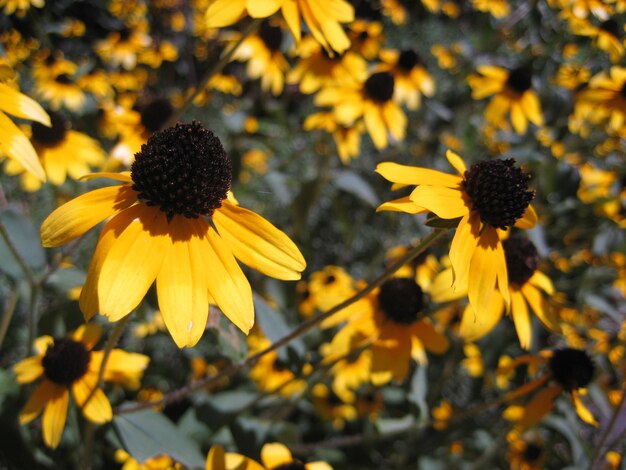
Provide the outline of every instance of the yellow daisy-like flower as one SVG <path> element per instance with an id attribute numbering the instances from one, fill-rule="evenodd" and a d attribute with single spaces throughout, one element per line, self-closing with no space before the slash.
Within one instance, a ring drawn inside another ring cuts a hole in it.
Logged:
<path id="1" fill-rule="evenodd" d="M 64 107 L 73 112 L 77 112 L 82 109 L 86 101 L 86 95 L 80 85 L 76 83 L 74 77 L 66 73 L 64 73 L 54 76 L 43 75 L 37 79 L 36 87 L 38 95 L 44 100 L 49 103 L 49 107 L 56 111 Z"/>
<path id="2" fill-rule="evenodd" d="M 626 125 L 626 67 L 618 67 L 614 66 L 607 72 L 602 72 L 592 77 L 587 88 L 577 96 L 574 113 L 595 124 L 606 123 L 609 131 L 614 132 L 621 132 Z"/>
<path id="3" fill-rule="evenodd" d="M 131 70 L 136 67 L 138 56 L 147 50 L 151 43 L 151 39 L 149 35 L 138 29 L 123 28 L 121 31 L 116 31 L 112 32 L 104 39 L 98 42 L 95 46 L 95 50 L 102 59 L 113 67 L 117 67 L 121 66 L 126 70 Z"/>
<path id="4" fill-rule="evenodd" d="M 555 291 L 550 278 L 537 269 L 539 261 L 537 249 L 531 241 L 517 233 L 505 239 L 503 243 L 509 281 L 508 288 L 511 301 L 511 313 L 522 349 L 529 349 L 532 341 L 532 329 L 529 308 L 549 330 L 558 332 L 560 329 L 558 320 L 550 309 L 546 305 L 542 294 L 552 295 Z M 475 341 L 487 334 L 498 324 L 505 310 L 505 306 L 501 296 L 496 294 L 492 299 L 490 304 L 479 309 L 466 309 L 461 320 L 460 331 L 461 336 L 468 341 Z"/>
<path id="5" fill-rule="evenodd" d="M 172 458 L 167 455 L 161 455 L 146 459 L 141 463 L 134 459 L 132 456 L 122 449 L 115 450 L 114 458 L 116 462 L 122 465 L 120 470 L 183 470 L 183 466 L 181 464 L 174 462 Z"/>
<path id="6" fill-rule="evenodd" d="M 525 134 L 529 122 L 539 126 L 543 124 L 543 118 L 540 103 L 536 94 L 532 89 L 532 73 L 529 67 L 520 67 L 509 71 L 502 67 L 485 65 L 478 67 L 478 74 L 473 74 L 468 77 L 468 82 L 472 90 L 472 98 L 479 100 L 495 94 L 489 103 L 485 112 L 485 120 L 494 125 L 500 127 L 504 124 L 506 115 L 510 113 L 510 120 L 517 134 Z"/>
<path id="7" fill-rule="evenodd" d="M 51 127 L 47 127 L 37 123 L 32 125 L 31 140 L 43 166 L 49 182 L 57 186 L 63 184 L 68 176 L 76 180 L 90 172 L 90 167 L 100 166 L 104 161 L 106 156 L 97 141 L 82 133 L 70 129 L 67 121 L 56 112 L 48 112 L 51 119 Z M 27 191 L 36 191 L 40 189 L 42 181 L 36 178 L 30 173 L 24 171 L 24 166 L 12 159 L 5 167 L 6 173 L 13 175 L 21 174 L 23 188 Z"/>
<path id="8" fill-rule="evenodd" d="M 155 279 L 159 306 L 168 330 L 179 347 L 194 346 L 203 334 L 207 321 L 210 302 L 214 303 L 246 334 L 252 327 L 254 316 L 251 288 L 236 259 L 268 275 L 284 280 L 297 280 L 306 263 L 295 244 L 283 233 L 265 219 L 227 199 L 231 183 L 231 163 L 217 137 L 198 123 L 183 124 L 155 133 L 137 155 L 129 173 L 106 173 L 93 175 L 116 179 L 124 184 L 97 189 L 80 196 L 54 211 L 41 226 L 42 245 L 49 247 L 65 244 L 110 217 L 102 232 L 82 290 L 79 304 L 87 320 L 99 312 L 113 321 L 121 319 L 138 306 Z"/>
<path id="9" fill-rule="evenodd" d="M 232 25 L 247 14 L 254 18 L 268 18 L 280 10 L 282 15 L 297 43 L 301 40 L 302 33 L 301 24 L 302 17 L 312 35 L 321 44 L 330 52 L 342 53 L 350 47 L 350 41 L 339 23 L 348 23 L 354 21 L 354 8 L 350 3 L 344 0 L 266 0 L 262 1 L 250 0 L 215 0 L 208 8 L 206 12 L 207 26 L 217 28 Z"/>
<path id="10" fill-rule="evenodd" d="M 395 78 L 390 72 L 374 72 L 364 82 L 357 80 L 337 86 L 330 86 L 323 89 L 317 94 L 314 101 L 319 106 L 325 106 L 332 107 L 333 115 L 339 124 L 349 127 L 355 126 L 362 119 L 368 132 L 377 148 L 382 149 L 388 146 L 390 133 L 395 140 L 400 141 L 404 139 L 407 123 L 407 118 L 403 111 L 393 99 L 395 88 Z"/>
<path id="11" fill-rule="evenodd" d="M 407 9 L 401 0 L 381 0 L 381 11 L 383 15 L 388 16 L 395 25 L 404 25 L 406 22 L 409 15 Z"/>
<path id="12" fill-rule="evenodd" d="M 623 26 L 614 18 L 609 18 L 597 26 L 585 19 L 576 19 L 570 21 L 570 28 L 574 34 L 585 36 L 593 38 L 593 45 L 598 48 L 608 53 L 612 63 L 618 63 L 626 52 L 626 40 L 622 39 L 624 32 Z"/>
<path id="13" fill-rule="evenodd" d="M 3 8 L 5 14 L 10 15 L 15 14 L 22 18 L 31 7 L 43 8 L 45 1 L 43 0 L 0 0 L 0 8 Z"/>
<path id="14" fill-rule="evenodd" d="M 60 442 L 66 419 L 70 392 L 85 417 L 92 422 L 100 424 L 110 421 L 112 417 L 111 406 L 105 394 L 98 386 L 98 377 L 105 351 L 91 351 L 101 336 L 102 330 L 97 324 L 88 324 L 80 327 L 66 338 L 57 339 L 47 336 L 38 338 L 35 344 L 37 355 L 18 362 L 14 367 L 17 383 L 24 384 L 43 378 L 20 413 L 19 418 L 21 424 L 27 424 L 36 418 L 43 412 L 43 440 L 48 447 L 56 448 Z M 104 380 L 119 383 L 129 382 L 137 384 L 149 361 L 148 356 L 126 352 L 120 349 L 113 349 L 109 356 L 104 373 Z"/>
<path id="15" fill-rule="evenodd" d="M 369 21 L 358 19 L 350 24 L 349 29 L 349 37 L 351 41 L 351 45 L 350 50 L 360 55 L 368 60 L 374 60 L 377 56 L 384 38 L 382 22 L 374 21 Z"/>
<path id="16" fill-rule="evenodd" d="M 453 175 L 430 169 L 407 166 L 389 162 L 379 164 L 376 171 L 392 183 L 417 186 L 409 196 L 384 203 L 377 209 L 415 213 L 431 212 L 442 219 L 459 220 L 450 248 L 449 256 L 453 271 L 453 287 L 460 291 L 467 289 L 469 302 L 475 312 L 490 304 L 496 285 L 504 298 L 506 305 L 510 304 L 509 286 L 504 250 L 497 230 L 505 230 L 512 226 L 520 228 L 532 228 L 536 223 L 537 217 L 530 203 L 534 196 L 533 192 L 528 190 L 528 176 L 516 167 L 513 159 L 479 161 L 467 169 L 465 164 L 455 152 L 447 151 L 446 156 L 450 164 L 458 171 L 459 175 Z"/>
<path id="17" fill-rule="evenodd" d="M 364 131 L 364 125 L 360 122 L 353 126 L 346 127 L 337 123 L 331 112 L 320 112 L 309 115 L 305 120 L 303 126 L 304 130 L 308 131 L 315 130 L 323 130 L 332 134 L 340 160 L 345 164 L 349 164 L 351 160 L 359 156 L 360 152 L 361 135 Z"/>
<path id="18" fill-rule="evenodd" d="M 496 18 L 503 18 L 509 15 L 510 11 L 510 7 L 507 0 L 472 0 L 472 5 L 476 10 L 489 13 Z"/>
<path id="19" fill-rule="evenodd" d="M 324 384 L 318 383 L 312 387 L 312 403 L 317 414 L 325 421 L 329 421 L 337 429 L 343 429 L 347 421 L 351 421 L 357 418 L 357 411 L 353 404 L 344 402 L 341 397 L 337 395 L 328 387 Z"/>
<path id="20" fill-rule="evenodd" d="M 205 470 L 264 470 L 264 467 L 257 462 L 243 455 L 235 453 L 225 452 L 221 445 L 215 444 L 210 449 L 208 453 L 205 468 Z"/>
<path id="21" fill-rule="evenodd" d="M 46 175 L 35 150 L 29 140 L 7 115 L 8 114 L 21 118 L 33 120 L 45 126 L 51 126 L 50 118 L 44 109 L 35 101 L 4 83 L 0 83 L 0 151 L 19 164 L 40 181 L 46 181 Z"/>
<path id="22" fill-rule="evenodd" d="M 266 443 L 261 450 L 261 459 L 266 470 L 292 469 L 290 468 L 309 470 L 332 470 L 332 467 L 328 463 L 321 461 L 306 463 L 294 458 L 289 449 L 284 445 L 280 443 Z"/>

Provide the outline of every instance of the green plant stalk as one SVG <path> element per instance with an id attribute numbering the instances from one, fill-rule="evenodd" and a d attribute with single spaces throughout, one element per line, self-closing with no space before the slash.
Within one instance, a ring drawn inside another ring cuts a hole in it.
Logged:
<path id="1" fill-rule="evenodd" d="M 396 271 L 419 255 L 447 230 L 434 230 L 404 256 L 392 264 L 379 276 L 351 297 L 332 308 L 304 322 L 266 348 L 240 362 L 225 368 L 215 375 L 185 386 L 166 395 L 160 400 L 146 402 L 129 407 L 115 409 L 114 414 L 125 414 L 130 413 L 180 400 L 191 394 L 193 391 L 211 384 L 225 377 L 230 377 L 245 368 L 253 366 L 261 357 L 284 346 L 307 332 L 327 318 L 349 306 L 367 295 L 394 275 Z"/>
<path id="2" fill-rule="evenodd" d="M 15 310 L 19 296 L 17 290 L 12 291 L 5 309 L 0 319 L 0 348 L 1 348 L 9 326 L 11 320 Z"/>

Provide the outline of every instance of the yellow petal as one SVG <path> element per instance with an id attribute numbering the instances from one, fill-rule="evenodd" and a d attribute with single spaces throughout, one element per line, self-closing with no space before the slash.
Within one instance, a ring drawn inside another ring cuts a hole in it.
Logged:
<path id="1" fill-rule="evenodd" d="M 39 384 L 19 414 L 19 421 L 21 425 L 27 424 L 36 418 L 41 412 L 56 389 L 57 385 L 46 378 L 41 384 Z"/>
<path id="2" fill-rule="evenodd" d="M 536 224 L 538 219 L 537 220 L 537 215 L 533 207 L 529 205 L 520 219 L 516 220 L 515 227 L 522 229 L 529 229 L 533 228 Z"/>
<path id="3" fill-rule="evenodd" d="M 47 217 L 41 227 L 40 233 L 43 246 L 50 247 L 62 245 L 76 238 L 107 218 L 129 207 L 137 201 L 137 193 L 131 189 L 129 185 L 117 185 L 94 190 L 79 196 L 58 208 Z"/>
<path id="4" fill-rule="evenodd" d="M 214 444 L 210 449 L 206 461 L 205 470 L 226 470 L 225 457 L 224 449 L 218 444 Z"/>
<path id="5" fill-rule="evenodd" d="M 224 241 L 212 230 L 208 230 L 207 238 L 210 244 L 204 251 L 206 266 L 211 267 L 208 271 L 209 281 L 208 279 L 209 292 L 225 315 L 239 328 L 247 335 L 254 322 L 254 310 L 251 289 L 247 279 Z"/>
<path id="6" fill-rule="evenodd" d="M 479 309 L 483 309 L 490 305 L 493 294 L 496 289 L 497 270 L 496 265 L 496 250 L 497 246 L 500 242 L 496 231 L 488 227 L 483 232 L 480 237 L 470 263 L 470 277 L 468 281 L 468 296 L 469 302 L 476 313 Z"/>
<path id="7" fill-rule="evenodd" d="M 159 272 L 163 260 L 171 246 L 171 241 L 168 235 L 168 223 L 165 215 L 159 209 L 142 205 L 135 205 L 116 216 L 127 220 L 131 219 L 112 245 L 104 258 L 98 278 L 97 290 L 100 308 L 100 313 L 108 317 L 110 321 L 117 321 L 131 312 L 143 298 Z"/>
<path id="8" fill-rule="evenodd" d="M 556 332 L 560 332 L 560 323 L 558 318 L 544 300 L 539 289 L 533 285 L 527 282 L 521 289 L 522 293 L 527 301 L 531 309 L 544 325 L 546 327 L 552 331 Z"/>
<path id="9" fill-rule="evenodd" d="M 499 295 L 494 295 L 489 305 L 483 306 L 473 309 L 469 304 L 465 309 L 462 315 L 459 333 L 464 340 L 471 342 L 476 341 L 490 332 L 499 322 L 504 311 L 504 303 Z"/>
<path id="10" fill-rule="evenodd" d="M 433 325 L 428 320 L 422 320 L 415 324 L 412 329 L 423 344 L 427 351 L 437 354 L 442 354 L 448 350 L 449 346 L 449 342 L 445 335 L 443 335 L 434 329 Z"/>
<path id="11" fill-rule="evenodd" d="M 466 166 L 464 162 L 459 155 L 451 150 L 447 150 L 446 157 L 448 161 L 457 171 L 461 176 L 464 176 L 466 170 Z"/>
<path id="12" fill-rule="evenodd" d="M 554 401 L 561 392 L 562 390 L 560 386 L 552 385 L 542 390 L 534 396 L 532 400 L 527 403 L 523 417 L 518 424 L 521 428 L 526 429 L 538 423 L 547 414 L 551 411 L 554 405 Z"/>
<path id="13" fill-rule="evenodd" d="M 363 116 L 366 128 L 376 148 L 382 149 L 388 146 L 388 139 L 387 135 L 388 133 L 380 108 L 374 105 L 370 105 L 365 108 Z"/>
<path id="14" fill-rule="evenodd" d="M 13 370 L 16 376 L 17 383 L 21 384 L 30 383 L 43 375 L 44 369 L 41 362 L 42 358 L 41 356 L 32 356 L 34 357 L 29 357 L 20 361 L 14 365 Z"/>
<path id="15" fill-rule="evenodd" d="M 383 373 L 379 380 L 386 376 L 389 380 L 394 379 L 401 382 L 406 378 L 409 370 L 411 355 L 412 343 L 411 338 L 405 335 L 404 337 L 399 337 L 393 347 L 373 345 L 372 350 L 372 361 L 371 370 L 372 376 Z"/>
<path id="16" fill-rule="evenodd" d="M 0 110 L 17 117 L 33 120 L 47 126 L 51 126 L 50 118 L 48 114 L 37 102 L 18 91 L 0 82 Z"/>
<path id="17" fill-rule="evenodd" d="M 102 424 L 111 421 L 112 417 L 112 409 L 109 400 L 101 389 L 96 387 L 97 379 L 97 375 L 85 375 L 84 377 L 76 381 L 72 385 L 72 392 L 76 403 L 85 417 L 92 422 L 98 424 Z M 87 397 L 89 399 L 86 403 Z"/>
<path id="18" fill-rule="evenodd" d="M 4 113 L 0 111 L 0 151 L 18 162 L 26 170 L 42 181 L 46 181 L 46 175 L 36 152 L 28 138 L 22 132 Z"/>
<path id="19" fill-rule="evenodd" d="M 453 288 L 454 278 L 452 266 L 443 270 L 434 277 L 429 287 L 429 294 L 433 301 L 438 302 L 448 302 L 459 299 L 467 295 L 467 286 L 457 282 L 455 288 Z"/>
<path id="20" fill-rule="evenodd" d="M 73 340 L 78 341 L 83 343 L 85 347 L 89 350 L 93 349 L 93 348 L 100 339 L 102 334 L 102 328 L 100 325 L 93 323 L 89 323 L 78 327 L 71 336 Z"/>
<path id="21" fill-rule="evenodd" d="M 450 247 L 449 256 L 452 268 L 453 268 L 454 282 L 453 287 L 461 286 L 465 288 L 469 274 L 471 260 L 477 245 L 480 231 L 480 220 L 478 216 L 469 214 L 462 218 L 456 230 Z"/>
<path id="22" fill-rule="evenodd" d="M 306 267 L 306 262 L 297 247 L 286 234 L 281 231 L 264 218 L 253 212 L 224 201 L 221 208 L 217 209 L 213 215 L 213 220 L 221 237 L 228 245 L 235 257 L 250 267 L 274 278 L 285 280 L 297 280 L 301 278 L 301 273 Z"/>
<path id="23" fill-rule="evenodd" d="M 228 26 L 235 23 L 245 14 L 246 8 L 246 4 L 245 0 L 216 0 L 210 4 L 205 14 L 206 26 L 210 28 L 218 28 Z"/>
<path id="24" fill-rule="evenodd" d="M 69 393 L 66 387 L 54 384 L 47 404 L 43 414 L 42 426 L 44 443 L 51 448 L 56 448 L 60 442 L 66 420 L 69 400 Z"/>
<path id="25" fill-rule="evenodd" d="M 409 198 L 418 205 L 427 209 L 434 213 L 442 219 L 452 219 L 465 216 L 470 211 L 466 204 L 461 190 L 447 187 L 422 185 L 414 189 Z"/>
<path id="26" fill-rule="evenodd" d="M 496 233 L 495 237 L 499 240 L 497 241 L 493 255 L 493 261 L 494 265 L 493 268 L 496 272 L 497 283 L 498 289 L 505 303 L 507 311 L 509 311 L 511 302 L 510 296 L 508 274 L 506 260 L 503 245 L 497 232 L 499 231 L 489 228 L 485 230 L 491 230 Z"/>
<path id="27" fill-rule="evenodd" d="M 412 214 L 425 213 L 429 212 L 428 210 L 415 204 L 408 196 L 405 197 L 386 202 L 380 205 L 376 210 L 377 212 L 382 211 L 392 211 L 403 212 Z"/>
<path id="28" fill-rule="evenodd" d="M 524 134 L 527 130 L 527 126 L 528 122 L 524 113 L 521 107 L 520 101 L 512 101 L 510 110 L 511 116 L 511 121 L 514 128 L 517 134 Z"/>
<path id="29" fill-rule="evenodd" d="M 272 15 L 277 12 L 280 8 L 283 1 L 281 0 L 265 0 L 261 1 L 255 0 L 247 0 L 246 5 L 247 10 L 249 15 L 254 18 L 266 18 Z"/>
<path id="30" fill-rule="evenodd" d="M 102 178 L 106 178 L 128 183 L 132 183 L 132 179 L 129 172 L 125 171 L 126 172 L 121 172 L 117 173 L 113 172 L 96 172 L 83 175 L 78 179 L 82 181 L 89 181 L 93 179 Z"/>
<path id="31" fill-rule="evenodd" d="M 280 443 L 266 443 L 261 450 L 261 459 L 264 466 L 268 468 L 272 468 L 291 463 L 293 460 L 292 454 L 286 446 Z"/>
<path id="32" fill-rule="evenodd" d="M 572 390 L 571 395 L 576 411 L 581 420 L 582 420 L 586 423 L 596 427 L 598 426 L 598 423 L 591 412 L 584 404 L 580 398 L 579 394 L 576 390 Z"/>
<path id="33" fill-rule="evenodd" d="M 281 12 L 294 38 L 296 43 L 299 43 L 301 39 L 301 23 L 299 11 L 297 2 L 289 1 L 284 1 L 281 10 Z"/>
<path id="34" fill-rule="evenodd" d="M 159 307 L 167 328 L 178 347 L 192 347 L 199 341 L 205 329 L 208 317 L 209 306 L 208 301 L 208 278 L 207 271 L 213 268 L 203 264 L 203 254 L 209 246 L 203 233 L 199 233 L 200 227 L 196 222 L 180 216 L 175 216 L 171 224 L 173 243 L 164 259 L 157 278 L 157 291 Z"/>
<path id="35" fill-rule="evenodd" d="M 462 181 L 461 177 L 430 169 L 411 166 L 398 164 L 391 162 L 382 162 L 374 170 L 390 182 L 411 185 L 419 185 L 442 186 L 450 188 L 459 188 Z"/>
<path id="36" fill-rule="evenodd" d="M 551 295 L 554 293 L 554 287 L 552 282 L 549 277 L 540 271 L 535 271 L 531 277 L 527 282 L 543 290 L 546 294 Z"/>
<path id="37" fill-rule="evenodd" d="M 521 293 L 515 289 L 511 293 L 511 311 L 521 348 L 528 350 L 531 344 L 531 322 L 526 302 Z"/>

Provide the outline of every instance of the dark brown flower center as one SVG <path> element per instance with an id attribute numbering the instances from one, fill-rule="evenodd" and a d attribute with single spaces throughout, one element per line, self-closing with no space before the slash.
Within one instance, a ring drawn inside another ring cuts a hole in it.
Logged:
<path id="1" fill-rule="evenodd" d="M 526 283 L 534 273 L 539 263 L 539 258 L 537 250 L 534 244 L 528 239 L 522 235 L 516 234 L 503 241 L 503 245 L 505 254 L 509 283 L 519 287 Z"/>
<path id="2" fill-rule="evenodd" d="M 569 391 L 585 387 L 591 382 L 594 372 L 595 367 L 591 359 L 585 351 L 571 348 L 556 349 L 549 361 L 549 366 L 555 381 L 561 385 L 565 390 Z"/>
<path id="3" fill-rule="evenodd" d="M 621 34 L 619 22 L 612 18 L 605 21 L 600 24 L 600 29 L 607 32 L 616 38 L 620 38 Z"/>
<path id="4" fill-rule="evenodd" d="M 53 344 L 49 346 L 42 360 L 45 376 L 50 380 L 58 384 L 68 386 L 85 375 L 87 371 L 91 355 L 90 351 L 81 343 L 70 339 L 62 339 L 54 340 Z"/>
<path id="5" fill-rule="evenodd" d="M 392 98 L 394 91 L 394 79 L 393 75 L 387 72 L 378 72 L 371 75 L 366 81 L 364 87 L 366 95 L 372 100 L 382 104 L 387 102 Z"/>
<path id="6" fill-rule="evenodd" d="M 528 190 L 528 182 L 530 177 L 515 166 L 515 160 L 511 158 L 503 160 L 487 160 L 478 162 L 472 165 L 469 170 L 465 172 L 463 186 L 472 203 L 472 209 L 478 212 L 482 222 L 496 228 L 506 229 L 515 224 L 516 220 L 520 218 L 534 197 L 534 192 Z"/>
<path id="7" fill-rule="evenodd" d="M 215 209 L 219 208 L 226 197 L 231 185 L 232 173 L 231 163 L 220 141 L 214 134 L 195 121 L 191 124 L 178 124 L 162 131 L 155 132 L 137 154 L 131 168 L 132 187 L 138 194 L 140 200 L 150 206 L 158 206 L 160 210 L 166 214 L 169 220 L 176 214 L 191 218 L 211 215 Z"/>
<path id="8" fill-rule="evenodd" d="M 61 74 L 55 77 L 55 81 L 60 84 L 69 85 L 67 84 L 72 84 L 73 82 L 72 78 L 67 74 Z"/>
<path id="9" fill-rule="evenodd" d="M 509 88 L 521 94 L 531 88 L 532 82 L 532 70 L 528 67 L 520 67 L 510 71 L 506 84 Z"/>
<path id="10" fill-rule="evenodd" d="M 268 49 L 274 52 L 280 50 L 282 44 L 283 38 L 283 33 L 281 27 L 273 26 L 266 22 L 265 22 L 260 26 L 258 34 L 261 39 L 264 43 Z"/>
<path id="11" fill-rule="evenodd" d="M 397 62 L 398 66 L 401 70 L 405 72 L 409 72 L 417 65 L 421 63 L 421 60 L 419 56 L 415 51 L 411 49 L 407 49 L 402 51 L 399 56 Z"/>
<path id="12" fill-rule="evenodd" d="M 336 278 L 337 277 L 331 274 L 332 275 L 327 275 L 324 280 L 324 284 L 329 285 L 335 282 Z"/>
<path id="13" fill-rule="evenodd" d="M 523 452 L 523 457 L 525 461 L 530 462 L 536 462 L 541 457 L 543 450 L 541 446 L 535 443 L 527 442 L 525 448 Z"/>
<path id="14" fill-rule="evenodd" d="M 157 99 L 139 108 L 142 126 L 151 134 L 159 130 L 163 127 L 173 114 L 174 110 L 170 102 L 166 99 Z"/>
<path id="15" fill-rule="evenodd" d="M 51 128 L 37 122 L 34 122 L 31 127 L 32 133 L 31 138 L 36 143 L 48 147 L 54 147 L 62 142 L 68 129 L 68 122 L 58 113 L 47 110 L 47 112 L 50 117 L 51 123 Z"/>
<path id="16" fill-rule="evenodd" d="M 625 81 L 621 89 L 621 95 L 625 100 L 626 98 L 626 83 Z"/>
<path id="17" fill-rule="evenodd" d="M 271 470 L 305 470 L 306 468 L 304 463 L 298 460 L 293 460 L 292 462 L 286 463 L 272 468 Z"/>
<path id="18" fill-rule="evenodd" d="M 418 320 L 424 306 L 424 300 L 422 290 L 418 284 L 411 278 L 392 278 L 381 285 L 378 295 L 378 300 L 380 308 L 388 319 L 398 324 L 409 325 Z"/>

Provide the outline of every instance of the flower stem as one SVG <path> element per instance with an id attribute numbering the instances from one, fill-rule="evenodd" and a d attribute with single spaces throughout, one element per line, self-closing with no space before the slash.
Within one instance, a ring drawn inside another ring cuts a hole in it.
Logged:
<path id="1" fill-rule="evenodd" d="M 3 341 L 5 337 L 11 320 L 16 307 L 19 296 L 16 288 L 11 293 L 1 318 L 0 319 L 0 348 L 2 347 Z"/>
<path id="2" fill-rule="evenodd" d="M 617 422 L 619 417 L 626 405 L 626 389 L 623 389 L 621 399 L 602 434 L 594 450 L 592 457 L 590 461 L 589 470 L 592 470 L 596 468 L 604 468 L 600 465 L 595 465 L 598 461 L 605 453 L 605 447 L 611 446 L 611 442 L 607 442 L 612 430 Z"/>
<path id="3" fill-rule="evenodd" d="M 343 302 L 328 310 L 304 322 L 266 348 L 248 357 L 244 360 L 221 370 L 218 374 L 206 378 L 185 386 L 166 395 L 160 400 L 146 402 L 132 406 L 114 410 L 114 414 L 126 414 L 180 400 L 187 396 L 196 390 L 211 384 L 225 377 L 230 377 L 245 368 L 253 366 L 262 356 L 278 349 L 304 334 L 327 318 L 340 311 L 364 297 L 393 276 L 396 271 L 419 255 L 447 230 L 436 230 L 432 232 L 404 256 L 393 263 L 380 275 L 365 287 Z"/>
<path id="4" fill-rule="evenodd" d="M 6 228 L 0 219 L 0 235 L 4 241 L 7 247 L 20 266 L 27 278 L 32 287 L 37 284 L 37 280 L 34 274 L 30 268 L 17 249 L 10 236 Z"/>

